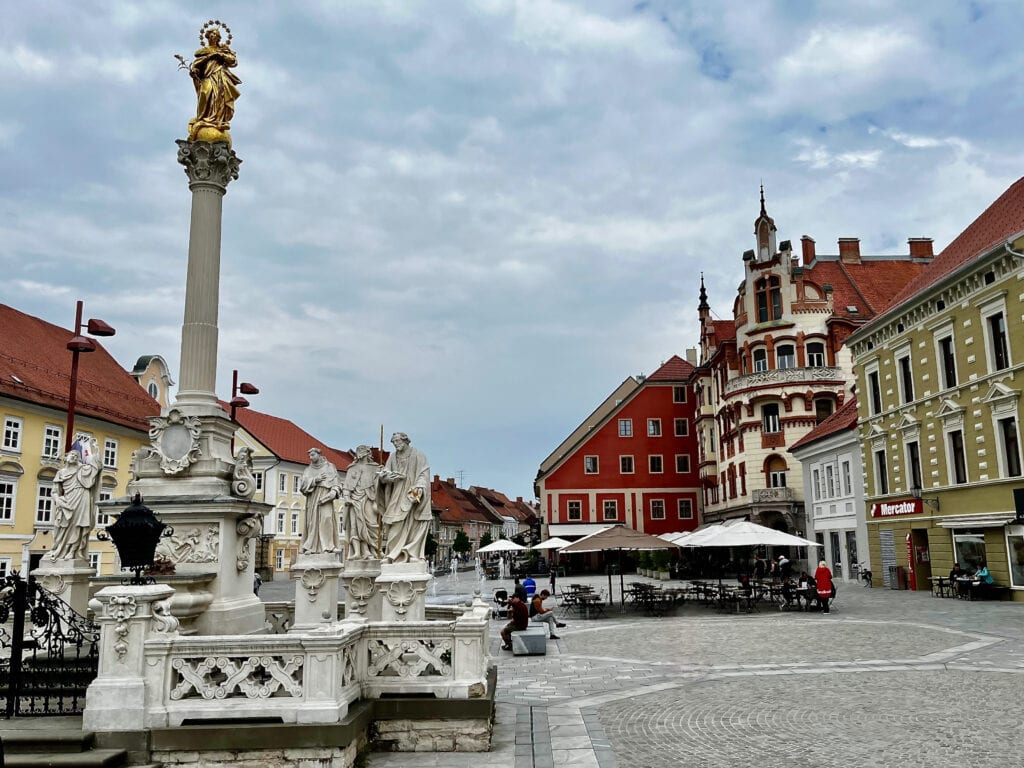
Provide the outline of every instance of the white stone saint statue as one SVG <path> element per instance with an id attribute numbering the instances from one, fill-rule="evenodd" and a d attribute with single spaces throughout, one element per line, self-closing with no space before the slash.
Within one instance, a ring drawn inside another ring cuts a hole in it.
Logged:
<path id="1" fill-rule="evenodd" d="M 306 497 L 304 534 L 300 550 L 304 554 L 336 553 L 340 550 L 337 518 L 334 501 L 339 497 L 341 482 L 335 466 L 324 458 L 320 449 L 313 447 L 308 452 L 311 463 L 303 472 L 300 481 L 300 492 Z"/>
<path id="2" fill-rule="evenodd" d="M 354 451 L 355 459 L 346 472 L 346 476 L 342 488 L 342 513 L 345 536 L 345 559 L 369 559 L 378 557 L 378 547 L 381 543 L 377 501 L 379 464 L 373 459 L 371 447 L 361 444 Z"/>
<path id="3" fill-rule="evenodd" d="M 430 498 L 430 469 L 425 455 L 411 446 L 408 436 L 402 432 L 395 432 L 391 439 L 395 449 L 382 469 L 378 471 L 379 485 L 378 503 L 382 504 L 387 544 L 383 562 L 390 563 L 404 563 L 424 561 L 424 549 L 432 518 Z"/>
<path id="4" fill-rule="evenodd" d="M 56 474 L 53 482 L 54 526 L 54 545 L 48 556 L 51 561 L 66 560 L 88 561 L 89 533 L 95 525 L 101 467 L 98 443 L 94 438 L 78 435 L 72 449 L 66 454 L 62 468 Z"/>

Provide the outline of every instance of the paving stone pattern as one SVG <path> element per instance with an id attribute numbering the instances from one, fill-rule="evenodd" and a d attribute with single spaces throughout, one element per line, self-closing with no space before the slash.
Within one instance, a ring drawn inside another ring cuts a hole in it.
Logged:
<path id="1" fill-rule="evenodd" d="M 686 605 L 663 619 L 610 611 L 608 618 L 586 621 L 570 615 L 561 640 L 549 642 L 547 657 L 514 657 L 498 649 L 499 621 L 492 622 L 492 651 L 499 666 L 498 704 L 492 751 L 485 754 L 372 754 L 369 768 L 404 766 L 467 768 L 553 768 L 557 766 L 600 768 L 784 766 L 788 768 L 958 766 L 969 768 L 1024 768 L 1024 603 L 971 602 L 841 584 L 837 610 L 828 615 L 763 609 L 753 614 L 721 614 L 702 606 Z M 438 603 L 467 597 L 478 582 L 464 577 L 458 583 L 445 579 L 438 587 Z M 490 582 L 483 594 L 505 585 Z M 596 589 L 607 583 L 593 578 Z"/>

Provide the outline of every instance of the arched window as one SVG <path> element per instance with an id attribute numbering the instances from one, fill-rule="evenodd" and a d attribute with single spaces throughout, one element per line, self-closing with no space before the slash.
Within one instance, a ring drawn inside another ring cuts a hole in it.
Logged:
<path id="1" fill-rule="evenodd" d="M 825 350 L 824 343 L 820 342 L 809 342 L 806 347 L 807 353 L 807 367 L 825 367 Z"/>
<path id="2" fill-rule="evenodd" d="M 796 358 L 794 345 L 789 344 L 777 346 L 776 350 L 777 368 L 782 369 L 796 368 Z"/>
<path id="3" fill-rule="evenodd" d="M 761 323 L 782 318 L 782 304 L 780 282 L 779 277 L 772 275 L 758 280 L 755 284 L 755 294 L 757 317 L 757 322 Z"/>
<path id="4" fill-rule="evenodd" d="M 767 479 L 768 487 L 773 488 L 782 488 L 787 487 L 787 481 L 786 479 L 788 467 L 786 461 L 781 456 L 773 455 L 768 458 L 765 463 L 765 470 L 767 474 Z"/>

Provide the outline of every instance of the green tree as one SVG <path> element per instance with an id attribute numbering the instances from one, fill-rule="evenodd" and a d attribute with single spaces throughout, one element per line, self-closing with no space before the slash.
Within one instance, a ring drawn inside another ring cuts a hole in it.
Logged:
<path id="1" fill-rule="evenodd" d="M 472 548 L 472 544 L 465 532 L 461 530 L 459 530 L 452 544 L 452 550 L 460 554 L 467 554 Z"/>
<path id="2" fill-rule="evenodd" d="M 479 546 L 481 548 L 491 544 L 493 541 L 490 531 L 489 530 L 484 532 L 480 539 Z"/>

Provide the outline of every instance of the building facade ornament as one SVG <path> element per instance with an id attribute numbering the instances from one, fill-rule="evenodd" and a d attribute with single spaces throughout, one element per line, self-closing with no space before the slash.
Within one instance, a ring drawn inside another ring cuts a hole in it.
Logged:
<path id="1" fill-rule="evenodd" d="M 354 604 L 353 611 L 361 615 L 365 615 L 367 606 L 370 599 L 374 595 L 375 585 L 374 580 L 366 576 L 359 576 L 352 579 L 348 587 L 348 593 Z"/>
<path id="2" fill-rule="evenodd" d="M 177 632 L 180 624 L 178 619 L 172 615 L 170 608 L 172 597 L 166 599 L 154 602 L 152 606 L 153 618 L 156 632 L 168 634 L 172 634 Z"/>
<path id="3" fill-rule="evenodd" d="M 253 471 L 253 464 L 251 448 L 245 447 L 240 447 L 236 454 L 231 486 L 232 495 L 250 501 L 256 493 L 256 481 Z"/>
<path id="4" fill-rule="evenodd" d="M 241 160 L 226 142 L 213 143 L 200 141 L 192 142 L 178 139 L 178 162 L 183 165 L 190 184 L 190 188 L 201 186 L 215 188 L 223 193 L 230 181 L 238 178 Z"/>
<path id="5" fill-rule="evenodd" d="M 199 441 L 202 429 L 201 422 L 197 417 L 185 415 L 177 409 L 171 409 L 165 417 L 155 417 L 150 420 L 151 426 L 149 432 L 152 449 L 159 457 L 161 470 L 168 475 L 176 475 L 182 473 L 198 460 L 201 454 Z"/>
<path id="6" fill-rule="evenodd" d="M 240 573 L 248 568 L 251 558 L 249 543 L 261 535 L 263 523 L 262 515 L 256 514 L 239 519 L 236 525 L 236 531 L 239 537 L 237 547 L 236 568 Z"/>
<path id="7" fill-rule="evenodd" d="M 128 645 L 125 639 L 129 632 L 129 627 L 128 623 L 136 614 L 138 607 L 134 596 L 126 595 L 114 595 L 106 605 L 106 614 L 116 622 L 113 631 L 116 638 L 113 648 L 119 659 L 124 658 L 128 651 Z"/>
<path id="8" fill-rule="evenodd" d="M 194 526 L 178 529 L 169 537 L 161 539 L 158 543 L 155 554 L 156 559 L 168 561 L 174 563 L 208 563 L 217 561 L 220 548 L 220 531 L 216 523 L 203 526 Z"/>
<path id="9" fill-rule="evenodd" d="M 300 580 L 302 587 L 306 590 L 307 596 L 310 602 L 315 602 L 320 589 L 326 584 L 326 576 L 322 569 L 314 567 L 305 570 Z"/>

